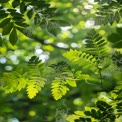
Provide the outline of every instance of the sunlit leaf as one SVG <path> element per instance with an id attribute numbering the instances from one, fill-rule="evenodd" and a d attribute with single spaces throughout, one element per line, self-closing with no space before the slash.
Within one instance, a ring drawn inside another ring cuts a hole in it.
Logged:
<path id="1" fill-rule="evenodd" d="M 57 78 L 52 82 L 51 86 L 52 90 L 51 91 L 53 96 L 55 100 L 58 100 L 62 98 L 62 96 L 64 96 L 67 92 L 68 90 L 69 92 L 69 88 L 65 86 L 65 83 L 61 81 L 59 81 L 61 80 Z"/>
<path id="2" fill-rule="evenodd" d="M 66 81 L 68 84 L 69 85 L 73 87 L 76 87 L 77 85 L 75 80 L 71 79 L 67 79 Z"/>
<path id="3" fill-rule="evenodd" d="M 28 83 L 27 90 L 28 97 L 31 99 L 35 97 L 40 90 L 41 92 L 41 88 L 44 87 L 45 82 L 43 80 L 42 82 L 40 78 L 40 81 L 31 81 Z"/>

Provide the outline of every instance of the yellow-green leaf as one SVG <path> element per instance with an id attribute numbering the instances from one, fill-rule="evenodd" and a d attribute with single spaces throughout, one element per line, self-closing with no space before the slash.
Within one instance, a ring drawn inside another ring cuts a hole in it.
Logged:
<path id="1" fill-rule="evenodd" d="M 65 81 L 69 84 L 67 85 L 70 85 L 72 87 L 76 87 L 77 86 L 76 81 L 72 79 L 69 79 Z"/>
<path id="2" fill-rule="evenodd" d="M 69 89 L 66 85 L 65 87 L 65 82 L 63 81 L 59 81 L 61 80 L 57 78 L 57 79 L 54 80 L 51 85 L 52 90 L 51 91 L 53 96 L 55 100 L 58 100 L 62 98 L 62 96 L 64 96 L 67 92 L 68 90 L 69 92 Z"/>
<path id="3" fill-rule="evenodd" d="M 68 115 L 66 119 L 68 122 L 76 122 L 74 121 L 80 118 L 80 116 L 73 114 L 72 115 Z"/>
<path id="4" fill-rule="evenodd" d="M 28 97 L 31 99 L 35 97 L 40 90 L 41 92 L 42 87 L 44 87 L 45 82 L 41 80 L 39 81 L 30 81 L 28 82 L 27 91 Z"/>
<path id="5" fill-rule="evenodd" d="M 19 78 L 18 81 L 19 82 L 17 87 L 18 91 L 19 91 L 26 87 L 27 82 L 28 80 L 23 78 Z"/>

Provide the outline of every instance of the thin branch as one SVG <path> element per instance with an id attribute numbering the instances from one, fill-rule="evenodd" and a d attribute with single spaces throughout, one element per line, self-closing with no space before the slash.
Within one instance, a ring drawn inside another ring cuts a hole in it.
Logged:
<path id="1" fill-rule="evenodd" d="M 32 33 L 29 29 L 21 30 L 19 28 L 20 32 L 21 32 L 26 36 L 42 44 L 43 45 L 49 45 L 55 48 L 66 50 L 67 50 L 71 49 L 67 47 L 68 48 L 64 47 L 60 47 L 53 43 L 45 43 L 45 40 L 38 37 Z"/>
<path id="2" fill-rule="evenodd" d="M 104 87 L 103 82 L 103 78 L 102 74 L 101 69 L 97 66 L 99 72 L 100 80 L 101 88 L 109 92 L 110 90 L 109 89 Z"/>
<path id="3" fill-rule="evenodd" d="M 50 45 L 55 48 L 66 50 L 69 50 L 69 48 L 64 47 L 60 47 L 53 43 L 45 43 L 45 40 L 41 39 L 38 37 L 34 35 L 33 34 L 33 38 L 31 39 L 33 39 L 44 45 Z"/>

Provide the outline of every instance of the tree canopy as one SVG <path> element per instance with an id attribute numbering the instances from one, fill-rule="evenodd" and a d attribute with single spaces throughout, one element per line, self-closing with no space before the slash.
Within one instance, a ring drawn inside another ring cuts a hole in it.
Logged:
<path id="1" fill-rule="evenodd" d="M 122 35 L 122 0 L 48 0 L 0 0 L 0 92 L 1 90 L 0 99 L 0 122 L 78 122 L 118 122 L 122 121 Z"/>

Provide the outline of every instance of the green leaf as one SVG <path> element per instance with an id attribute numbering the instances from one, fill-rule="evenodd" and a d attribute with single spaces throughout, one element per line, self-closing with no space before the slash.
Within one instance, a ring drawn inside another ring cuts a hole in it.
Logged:
<path id="1" fill-rule="evenodd" d="M 95 118 L 99 117 L 97 115 L 97 111 L 94 109 L 92 109 L 91 112 L 91 116 Z"/>
<path id="2" fill-rule="evenodd" d="M 67 26 L 71 26 L 71 23 L 67 21 L 63 20 L 58 20 L 60 26 L 64 27 Z"/>
<path id="3" fill-rule="evenodd" d="M 29 63 L 36 64 L 38 64 L 38 67 L 41 61 L 40 59 L 39 61 L 39 57 L 35 56 L 32 56 L 30 60 L 29 59 Z"/>
<path id="4" fill-rule="evenodd" d="M 9 11 L 11 13 L 15 13 L 16 11 L 16 9 L 7 9 L 7 11 Z"/>
<path id="5" fill-rule="evenodd" d="M 6 14 L 0 14 L 0 19 L 1 19 L 5 18 L 9 15 L 5 13 Z"/>
<path id="6" fill-rule="evenodd" d="M 64 96 L 69 90 L 69 88 L 65 85 L 65 81 L 60 81 L 62 80 L 58 78 L 54 78 L 56 79 L 52 82 L 51 86 L 52 90 L 51 91 L 53 96 L 55 100 L 58 100 L 62 98 L 62 96 Z"/>
<path id="7" fill-rule="evenodd" d="M 23 0 L 26 2 L 32 2 L 32 0 Z"/>
<path id="8" fill-rule="evenodd" d="M 3 14 L 5 14 L 5 10 L 0 10 L 0 15 Z"/>
<path id="9" fill-rule="evenodd" d="M 10 22 L 11 18 L 7 18 L 3 20 L 0 24 L 1 29 L 3 27 L 4 27 Z"/>
<path id="10" fill-rule="evenodd" d="M 24 78 L 18 78 L 18 83 L 17 90 L 19 91 L 25 88 L 28 80 Z"/>
<path id="11" fill-rule="evenodd" d="M 79 115 L 75 114 L 70 114 L 72 115 L 68 115 L 66 118 L 67 121 L 70 122 L 77 122 L 74 120 L 77 120 L 81 117 Z"/>
<path id="12" fill-rule="evenodd" d="M 0 37 L 0 47 L 2 47 L 2 40 L 3 42 L 1 35 Z"/>
<path id="13" fill-rule="evenodd" d="M 33 15 L 34 12 L 33 9 L 30 9 L 27 13 L 28 18 L 31 19 Z"/>
<path id="14" fill-rule="evenodd" d="M 3 90 L 5 90 L 6 93 L 12 93 L 17 91 L 18 90 L 19 91 L 25 88 L 27 83 L 28 79 L 24 78 L 22 74 L 19 73 L 21 72 L 17 72 L 17 70 L 13 71 L 8 73 L 6 72 L 3 73 L 3 77 L 4 81 Z"/>
<path id="15" fill-rule="evenodd" d="M 27 6 L 26 6 L 24 1 L 22 1 L 20 5 L 20 12 L 23 13 L 26 11 Z"/>
<path id="16" fill-rule="evenodd" d="M 25 15 L 19 13 L 15 11 L 13 12 L 11 12 L 11 14 L 13 17 L 17 17 L 21 18 Z"/>
<path id="17" fill-rule="evenodd" d="M 60 28 L 58 27 L 56 28 L 47 28 L 47 32 L 55 36 L 57 35 L 60 30 Z"/>
<path id="18" fill-rule="evenodd" d="M 0 19 L 2 19 L 8 16 L 8 15 L 4 10 L 0 10 Z"/>
<path id="19" fill-rule="evenodd" d="M 23 34 L 28 37 L 32 37 L 32 34 L 30 30 L 28 29 L 23 28 L 18 26 L 16 26 L 17 31 L 18 30 Z"/>
<path id="20" fill-rule="evenodd" d="M 13 29 L 9 36 L 9 40 L 12 45 L 16 45 L 15 44 L 17 41 L 17 35 L 16 28 L 13 28 Z"/>
<path id="21" fill-rule="evenodd" d="M 37 57 L 38 56 L 32 56 L 30 60 L 28 61 L 33 62 L 34 62 Z"/>
<path id="22" fill-rule="evenodd" d="M 28 96 L 30 99 L 34 98 L 39 91 L 41 91 L 42 87 L 44 87 L 45 83 L 43 80 L 42 81 L 40 77 L 40 81 L 32 81 L 30 80 L 27 87 L 27 92 Z"/>
<path id="23" fill-rule="evenodd" d="M 0 3 L 6 3 L 10 0 L 0 0 Z"/>
<path id="24" fill-rule="evenodd" d="M 20 32 L 24 34 L 23 30 L 24 32 L 24 28 L 16 26 L 16 29 L 20 31 Z"/>
<path id="25" fill-rule="evenodd" d="M 40 24 L 41 23 L 40 20 L 41 20 L 39 14 L 36 14 L 34 18 L 34 24 Z"/>
<path id="26" fill-rule="evenodd" d="M 91 112 L 90 111 L 86 111 L 84 112 L 87 116 L 91 116 Z"/>
<path id="27" fill-rule="evenodd" d="M 71 79 L 67 79 L 66 81 L 68 84 L 69 85 L 72 87 L 76 87 L 77 85 L 75 80 Z"/>
<path id="28" fill-rule="evenodd" d="M 10 22 L 10 23 L 6 25 L 3 29 L 2 34 L 3 36 L 9 34 L 13 26 L 13 22 Z"/>
<path id="29" fill-rule="evenodd" d="M 24 27 L 28 27 L 29 25 L 25 23 L 17 22 L 14 23 L 18 26 Z"/>
<path id="30" fill-rule="evenodd" d="M 57 33 L 56 29 L 47 29 L 48 31 L 47 30 L 48 33 L 53 35 L 56 36 L 57 34 Z"/>
<path id="31" fill-rule="evenodd" d="M 16 7 L 20 4 L 20 0 L 14 0 L 12 3 L 12 7 L 15 8 Z"/>
<path id="32" fill-rule="evenodd" d="M 21 23 L 25 21 L 25 19 L 21 17 L 13 17 L 13 21 L 14 20 L 17 22 L 21 22 Z"/>
<path id="33" fill-rule="evenodd" d="M 1 11 L 3 8 L 3 6 L 0 6 Z"/>

